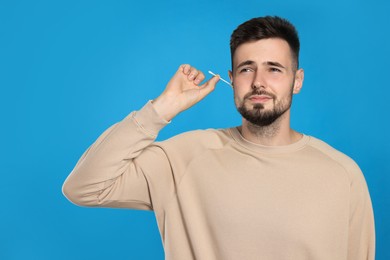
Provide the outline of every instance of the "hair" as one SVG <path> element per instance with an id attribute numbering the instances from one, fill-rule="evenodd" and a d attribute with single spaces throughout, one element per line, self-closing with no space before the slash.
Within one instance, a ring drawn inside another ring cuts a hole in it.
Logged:
<path id="1" fill-rule="evenodd" d="M 230 43 L 231 57 L 232 69 L 233 71 L 233 58 L 236 50 L 240 45 L 244 43 L 251 42 L 259 40 L 273 38 L 279 38 L 285 40 L 289 45 L 292 53 L 293 63 L 293 68 L 298 69 L 299 65 L 299 54 L 300 44 L 297 30 L 289 21 L 283 18 L 276 16 L 266 16 L 262 17 L 254 18 L 243 23 L 236 28 L 233 32 L 231 36 Z"/>

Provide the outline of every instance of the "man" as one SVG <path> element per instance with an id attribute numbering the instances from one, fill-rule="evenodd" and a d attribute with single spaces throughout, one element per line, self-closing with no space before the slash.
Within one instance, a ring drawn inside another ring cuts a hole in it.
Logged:
<path id="1" fill-rule="evenodd" d="M 179 113 L 196 104 L 213 90 L 220 77 L 213 77 L 202 85 L 205 75 L 190 65 L 181 65 L 161 95 L 104 132 L 84 154 L 64 184 L 63 191 L 66 197 L 78 205 L 154 210 L 165 249 L 166 259 L 322 259 L 326 260 L 347 259 L 353 260 L 374 259 L 375 241 L 373 212 L 370 198 L 364 177 L 359 168 L 350 158 L 317 139 L 297 132 L 290 128 L 290 108 L 293 94 L 299 93 L 303 83 L 304 71 L 298 68 L 299 42 L 296 30 L 287 20 L 277 17 L 263 17 L 246 21 L 234 31 L 231 38 L 232 69 L 229 74 L 234 91 L 234 101 L 242 117 L 242 126 L 227 129 L 195 131 L 182 134 L 163 142 L 154 142 L 159 131 Z"/>

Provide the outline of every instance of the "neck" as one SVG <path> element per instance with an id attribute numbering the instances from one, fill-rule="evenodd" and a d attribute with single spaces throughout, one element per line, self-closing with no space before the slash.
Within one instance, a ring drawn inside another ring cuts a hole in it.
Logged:
<path id="1" fill-rule="evenodd" d="M 242 125 L 239 129 L 243 137 L 249 141 L 258 144 L 270 146 L 277 146 L 288 145 L 298 141 L 303 135 L 299 133 L 290 128 L 290 116 L 289 111 L 287 111 L 271 124 L 267 126 L 261 126 L 255 125 L 244 119 Z"/>

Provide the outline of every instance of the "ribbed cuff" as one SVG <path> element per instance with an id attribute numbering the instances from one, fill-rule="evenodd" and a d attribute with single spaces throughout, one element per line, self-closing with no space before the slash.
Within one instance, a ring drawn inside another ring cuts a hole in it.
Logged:
<path id="1" fill-rule="evenodd" d="M 129 115 L 135 122 L 145 133 L 154 137 L 156 137 L 160 130 L 168 124 L 171 122 L 167 121 L 160 116 L 156 111 L 154 108 L 151 100 L 150 100 L 139 110 L 134 112 Z"/>

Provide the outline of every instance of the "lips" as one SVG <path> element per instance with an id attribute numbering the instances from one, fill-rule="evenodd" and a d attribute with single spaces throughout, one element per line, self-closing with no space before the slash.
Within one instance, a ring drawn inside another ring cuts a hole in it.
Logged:
<path id="1" fill-rule="evenodd" d="M 252 101 L 259 102 L 265 102 L 272 99 L 272 97 L 265 95 L 253 95 L 248 98 L 248 99 Z"/>

